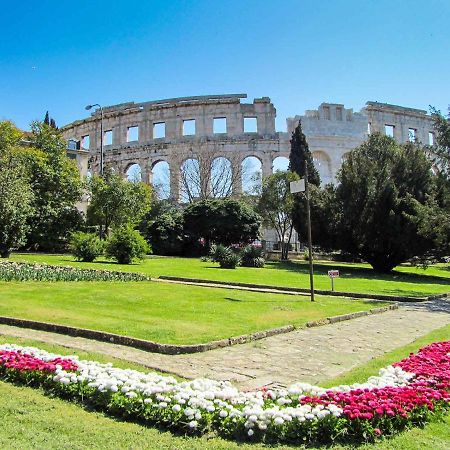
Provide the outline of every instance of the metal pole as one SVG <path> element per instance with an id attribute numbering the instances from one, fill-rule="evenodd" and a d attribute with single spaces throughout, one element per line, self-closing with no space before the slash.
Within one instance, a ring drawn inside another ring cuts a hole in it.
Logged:
<path id="1" fill-rule="evenodd" d="M 313 268 L 313 263 L 312 240 L 311 228 L 310 205 L 309 187 L 308 178 L 308 166 L 305 160 L 305 187 L 306 195 L 307 211 L 308 233 L 309 260 L 310 289 L 311 302 L 314 302 L 314 289 Z"/>
<path id="2" fill-rule="evenodd" d="M 100 174 L 102 178 L 104 174 L 104 157 L 103 138 L 103 108 L 99 105 L 100 107 L 101 117 L 101 121 L 100 140 L 101 145 L 100 148 Z"/>

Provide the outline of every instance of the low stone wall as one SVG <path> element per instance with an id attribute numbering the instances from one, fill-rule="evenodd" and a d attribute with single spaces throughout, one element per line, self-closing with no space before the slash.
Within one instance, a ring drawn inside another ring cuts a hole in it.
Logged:
<path id="1" fill-rule="evenodd" d="M 0 316 L 0 324 L 32 329 L 66 335 L 74 337 L 80 337 L 127 346 L 152 352 L 172 355 L 181 354 L 197 353 L 249 342 L 266 338 L 268 337 L 291 332 L 297 328 L 293 325 L 288 325 L 276 328 L 244 335 L 199 344 L 185 345 L 179 345 L 163 344 L 151 341 L 105 332 L 38 321 L 2 316 Z M 376 308 L 370 310 L 326 318 L 321 320 L 308 322 L 305 326 L 310 327 L 319 326 L 379 313 L 398 308 L 398 305 L 389 305 L 388 307 Z"/>
<path id="2" fill-rule="evenodd" d="M 448 293 L 432 295 L 427 297 L 418 297 L 396 296 L 380 294 L 360 293 L 338 291 L 318 290 L 314 290 L 315 294 L 323 295 L 345 297 L 364 299 L 369 299 L 385 301 L 404 302 L 420 302 L 433 300 L 447 297 Z M 176 281 L 181 282 L 202 284 L 206 285 L 210 284 L 243 287 L 258 289 L 264 289 L 276 291 L 305 293 L 309 293 L 310 289 L 279 286 L 255 284 L 236 282 L 229 282 L 191 278 L 170 276 L 160 276 L 158 280 Z"/>

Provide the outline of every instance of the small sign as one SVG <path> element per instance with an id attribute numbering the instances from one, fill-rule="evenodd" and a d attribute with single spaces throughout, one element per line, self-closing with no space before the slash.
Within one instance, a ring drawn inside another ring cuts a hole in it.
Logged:
<path id="1" fill-rule="evenodd" d="M 290 192 L 293 193 L 304 192 L 305 190 L 305 180 L 303 177 L 301 180 L 295 181 L 290 182 Z"/>
<path id="2" fill-rule="evenodd" d="M 328 276 L 331 278 L 337 278 L 341 275 L 339 275 L 339 270 L 329 270 L 328 272 Z"/>

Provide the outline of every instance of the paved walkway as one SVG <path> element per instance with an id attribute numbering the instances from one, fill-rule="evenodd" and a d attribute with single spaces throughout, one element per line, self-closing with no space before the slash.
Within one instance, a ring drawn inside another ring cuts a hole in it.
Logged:
<path id="1" fill-rule="evenodd" d="M 297 381 L 316 383 L 341 374 L 386 352 L 407 344 L 435 329 L 450 323 L 450 300 L 437 300 L 432 302 L 406 304 L 395 310 L 378 315 L 371 315 L 347 321 L 315 328 L 303 329 L 253 342 L 201 353 L 186 355 L 165 355 L 147 352 L 123 346 L 22 328 L 0 325 L 0 335 L 28 338 L 57 344 L 74 349 L 96 352 L 139 363 L 151 368 L 189 378 L 204 377 L 231 381 L 243 388 L 254 388 L 267 385 L 284 386 Z"/>

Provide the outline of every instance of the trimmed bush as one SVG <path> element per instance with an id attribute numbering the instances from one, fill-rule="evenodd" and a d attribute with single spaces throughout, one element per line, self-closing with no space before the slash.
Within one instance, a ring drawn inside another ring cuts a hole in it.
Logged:
<path id="1" fill-rule="evenodd" d="M 118 228 L 114 231 L 106 246 L 106 256 L 112 259 L 116 259 L 119 264 L 129 264 L 134 260 L 144 258 L 146 254 L 150 252 L 150 247 L 142 235 L 130 225 L 126 225 Z"/>
<path id="2" fill-rule="evenodd" d="M 241 253 L 241 265 L 245 267 L 249 267 L 262 268 L 265 264 L 265 260 L 263 256 L 262 248 L 258 248 L 250 245 L 244 248 Z"/>
<path id="3" fill-rule="evenodd" d="M 91 233 L 77 232 L 72 233 L 70 243 L 70 251 L 78 261 L 88 262 L 92 262 L 99 256 L 103 253 L 104 247 L 104 243 L 95 235 Z"/>

